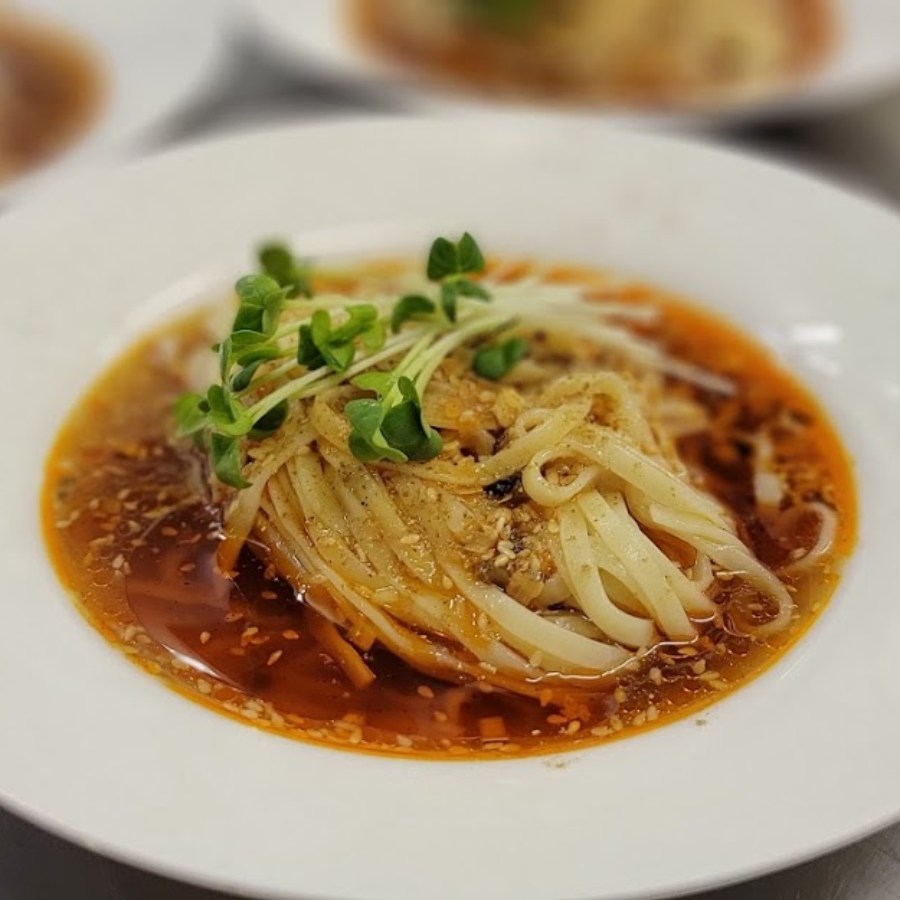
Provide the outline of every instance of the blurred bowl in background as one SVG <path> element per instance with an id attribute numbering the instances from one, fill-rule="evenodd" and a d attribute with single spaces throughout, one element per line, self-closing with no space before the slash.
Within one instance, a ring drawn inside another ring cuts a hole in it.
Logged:
<path id="1" fill-rule="evenodd" d="M 223 38 L 233 17 L 232 0 L 115 0 L 83 0 L 68 4 L 52 0 L 20 0 L 4 9 L 0 25 L 0 206 L 77 170 L 79 165 L 99 161 L 119 151 L 137 148 L 167 121 L 212 85 L 216 63 L 223 49 Z"/>
<path id="2" fill-rule="evenodd" d="M 676 7 L 664 0 L 295 0 L 247 0 L 262 38 L 288 65 L 315 69 L 344 81 L 380 85 L 386 93 L 420 111 L 487 112 L 538 105 L 600 114 L 621 123 L 662 126 L 710 126 L 799 114 L 860 99 L 900 79 L 900 6 L 893 0 L 690 0 Z"/>

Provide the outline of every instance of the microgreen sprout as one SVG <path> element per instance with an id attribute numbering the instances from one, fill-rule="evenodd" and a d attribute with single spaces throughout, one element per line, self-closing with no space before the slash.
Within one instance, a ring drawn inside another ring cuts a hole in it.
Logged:
<path id="1" fill-rule="evenodd" d="M 486 303 L 492 298 L 483 285 L 469 277 L 484 272 L 485 260 L 475 239 L 467 232 L 456 242 L 441 237 L 433 242 L 426 265 L 427 280 L 435 285 L 434 297 L 412 293 L 386 304 L 384 298 L 355 303 L 338 296 L 313 296 L 314 272 L 281 244 L 269 243 L 259 251 L 260 272 L 242 277 L 234 287 L 239 305 L 229 335 L 215 347 L 219 357 L 219 380 L 203 393 L 186 393 L 173 408 L 179 435 L 193 437 L 207 452 L 215 474 L 222 483 L 239 489 L 248 486 L 243 474 L 243 440 L 264 438 L 282 428 L 294 401 L 313 398 L 326 389 L 349 383 L 368 394 L 345 404 L 344 413 L 351 426 L 349 445 L 353 454 L 363 461 L 381 460 L 398 463 L 431 459 L 442 451 L 441 436 L 425 419 L 422 400 L 429 382 L 444 359 L 458 349 L 501 332 L 510 326 L 509 316 L 493 312 Z M 527 351 L 523 339 L 514 338 L 480 348 L 473 357 L 474 372 L 493 381 L 503 377 Z"/>
<path id="2" fill-rule="evenodd" d="M 456 244 L 445 238 L 437 238 L 432 244 L 427 263 L 427 276 L 429 280 L 440 284 L 441 298 L 441 307 L 446 317 L 451 323 L 456 321 L 459 298 L 464 297 L 487 301 L 490 297 L 488 290 L 465 275 L 483 272 L 485 265 L 485 261 L 475 239 L 466 231 Z"/>
<path id="3" fill-rule="evenodd" d="M 474 372 L 487 380 L 498 381 L 510 372 L 515 365 L 527 354 L 528 346 L 525 340 L 519 337 L 514 337 L 500 343 L 488 345 L 481 348 L 474 354 L 472 366 Z"/>

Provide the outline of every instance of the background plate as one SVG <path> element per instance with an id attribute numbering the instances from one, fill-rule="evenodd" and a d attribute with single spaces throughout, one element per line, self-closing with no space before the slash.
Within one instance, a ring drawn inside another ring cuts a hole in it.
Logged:
<path id="1" fill-rule="evenodd" d="M 861 99 L 900 80 L 900 6 L 893 0 L 833 0 L 839 10 L 840 43 L 825 67 L 803 82 L 749 102 L 722 102 L 701 110 L 658 112 L 619 108 L 582 107 L 584 112 L 635 125 L 709 127 L 777 116 L 796 115 Z M 301 67 L 317 66 L 326 74 L 364 84 L 379 83 L 388 96 L 420 110 L 495 114 L 501 110 L 525 106 L 526 101 L 510 104 L 439 85 L 415 70 L 392 64 L 361 48 L 348 34 L 345 0 L 244 0 L 254 16 L 261 35 L 286 63 Z"/>
<path id="2" fill-rule="evenodd" d="M 24 15 L 38 17 L 81 39 L 101 64 L 107 93 L 99 114 L 80 139 L 67 146 L 55 160 L 0 188 L 0 205 L 52 178 L 68 173 L 75 163 L 83 163 L 133 148 L 139 140 L 152 138 L 171 116 L 184 109 L 214 83 L 214 67 L 224 49 L 225 33 L 234 18 L 235 0 L 114 0 L 79 0 L 70 4 L 56 0 L 20 0 L 13 7 Z"/>

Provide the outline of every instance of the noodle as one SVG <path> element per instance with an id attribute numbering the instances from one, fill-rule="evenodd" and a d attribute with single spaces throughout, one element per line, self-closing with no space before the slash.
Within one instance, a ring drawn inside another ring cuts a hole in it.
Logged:
<path id="1" fill-rule="evenodd" d="M 557 683 L 564 678 L 604 679 L 636 661 L 659 641 L 692 642 L 699 634 L 698 625 L 717 617 L 718 570 L 754 589 L 776 612 L 755 629 L 759 637 L 784 629 L 795 608 L 787 589 L 739 538 L 731 512 L 694 480 L 677 449 L 677 438 L 704 429 L 704 409 L 666 389 L 671 379 L 729 397 L 735 388 L 721 377 L 669 356 L 626 326 L 654 321 L 656 313 L 615 303 L 585 306 L 576 286 L 531 280 L 490 283 L 496 314 L 464 307 L 455 329 L 442 334 L 432 326 L 397 334 L 380 350 L 352 364 L 345 379 L 316 370 L 294 379 L 294 405 L 286 429 L 256 443 L 243 475 L 251 485 L 232 505 L 221 563 L 230 567 L 248 536 L 290 581 L 322 587 L 310 601 L 326 618 L 316 626 L 355 685 L 369 677 L 358 655 L 377 641 L 421 671 L 455 681 L 467 675 L 531 695 L 537 682 Z M 442 429 L 443 451 L 416 463 L 355 457 L 345 409 L 361 395 L 352 377 L 401 358 L 396 369 L 428 394 L 428 415 Z M 506 310 L 515 304 L 522 318 L 513 331 L 534 344 L 522 378 L 500 387 L 473 380 L 469 343 L 487 330 L 513 328 Z M 288 395 L 290 362 L 261 369 L 262 397 Z M 828 514 L 815 507 L 823 524 L 818 541 L 795 567 L 820 558 L 834 539 Z M 497 506 L 491 495 L 518 490 L 516 506 Z M 306 313 L 338 305 L 330 295 L 311 304 Z M 407 289 L 428 290 L 410 276 L 402 276 Z M 761 441 L 761 465 L 771 468 L 771 455 Z M 385 309 L 384 293 L 374 295 L 374 308 Z"/>

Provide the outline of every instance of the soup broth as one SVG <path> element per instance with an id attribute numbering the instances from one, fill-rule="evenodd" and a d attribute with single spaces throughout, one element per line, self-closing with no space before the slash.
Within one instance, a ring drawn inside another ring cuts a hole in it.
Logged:
<path id="1" fill-rule="evenodd" d="M 376 679 L 367 688 L 354 687 L 339 664 L 331 628 L 316 609 L 317 584 L 287 584 L 263 552 L 244 547 L 233 579 L 220 574 L 215 561 L 223 530 L 222 501 L 209 487 L 206 458 L 189 442 L 172 440 L 172 404 L 190 381 L 193 361 L 214 339 L 206 312 L 184 318 L 143 339 L 113 363 L 79 403 L 62 430 L 48 462 L 43 507 L 46 538 L 56 570 L 91 624 L 131 659 L 189 698 L 265 729 L 334 747 L 433 757 L 512 756 L 573 749 L 623 736 L 701 711 L 771 665 L 806 631 L 831 595 L 855 535 L 855 501 L 849 463 L 830 422 L 815 400 L 755 343 L 729 325 L 675 297 L 642 285 L 611 285 L 603 275 L 562 266 L 546 275 L 552 281 L 592 285 L 606 299 L 661 311 L 654 323 L 639 326 L 674 356 L 732 379 L 737 391 L 727 397 L 687 384 L 677 389 L 707 409 L 711 426 L 677 441 L 686 465 L 737 518 L 740 534 L 762 563 L 778 570 L 797 606 L 787 630 L 764 639 L 748 635 L 764 608 L 757 594 L 727 572 L 718 573 L 715 621 L 702 625 L 695 641 L 661 643 L 632 670 L 588 690 L 538 689 L 528 697 L 470 678 L 453 683 L 421 674 L 376 643 L 364 656 Z M 761 520 L 755 498 L 750 434 L 768 433 L 773 464 L 785 487 L 783 513 L 795 503 L 822 504 L 837 513 L 838 530 L 830 553 L 820 565 L 793 573 L 791 566 L 817 539 L 816 515 L 805 513 L 773 523 Z M 487 514 L 503 513 L 512 499 L 502 493 L 485 498 Z M 353 291 L 353 277 L 319 285 Z M 528 272 L 525 264 L 503 267 L 510 277 Z"/>

